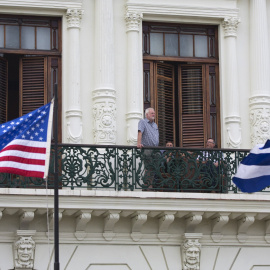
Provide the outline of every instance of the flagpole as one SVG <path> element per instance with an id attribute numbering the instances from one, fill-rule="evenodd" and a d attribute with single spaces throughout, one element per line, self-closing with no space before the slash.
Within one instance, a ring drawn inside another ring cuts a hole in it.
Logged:
<path id="1" fill-rule="evenodd" d="M 56 83 L 54 86 L 54 253 L 55 257 L 54 266 L 54 270 L 58 270 L 60 269 L 59 256 L 59 212 L 58 214 L 59 208 L 59 204 L 58 187 L 59 183 L 58 182 L 58 92 L 57 94 L 58 86 Z"/>

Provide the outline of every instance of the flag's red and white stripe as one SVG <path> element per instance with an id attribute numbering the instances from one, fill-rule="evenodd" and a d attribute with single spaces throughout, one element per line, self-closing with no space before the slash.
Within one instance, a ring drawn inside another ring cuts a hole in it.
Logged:
<path id="1" fill-rule="evenodd" d="M 8 144 L 5 148 L 0 151 L 0 172 L 7 172 L 21 175 L 29 177 L 38 177 L 43 178 L 45 171 L 46 151 L 47 143 L 43 142 L 24 140 L 14 140 Z"/>

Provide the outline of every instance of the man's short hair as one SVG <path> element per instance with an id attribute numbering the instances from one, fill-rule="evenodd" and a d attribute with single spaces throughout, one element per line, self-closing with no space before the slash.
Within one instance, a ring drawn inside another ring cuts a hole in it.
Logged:
<path id="1" fill-rule="evenodd" d="M 150 107 L 146 109 L 145 112 L 145 118 L 146 116 L 149 112 L 150 110 L 154 110 L 154 108 Z"/>

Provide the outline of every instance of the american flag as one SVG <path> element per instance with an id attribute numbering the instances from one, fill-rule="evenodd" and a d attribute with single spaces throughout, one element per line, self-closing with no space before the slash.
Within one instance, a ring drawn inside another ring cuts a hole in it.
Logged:
<path id="1" fill-rule="evenodd" d="M 53 99 L 51 102 L 21 117 L 3 124 L 0 124 L 0 172 L 5 173 L 10 173 L 30 177 L 46 178 L 48 173 L 51 139 L 51 133 L 53 113 Z"/>

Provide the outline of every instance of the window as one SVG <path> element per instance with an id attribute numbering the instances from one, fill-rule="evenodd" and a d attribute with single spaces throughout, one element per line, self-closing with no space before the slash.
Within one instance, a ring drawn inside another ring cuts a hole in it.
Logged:
<path id="1" fill-rule="evenodd" d="M 49 102 L 53 96 L 53 85 L 58 82 L 59 98 L 61 95 L 61 47 L 59 46 L 61 38 L 61 18 L 29 17 L 23 16 L 19 17 L 0 15 L 0 78 L 1 82 L 0 87 L 0 124 L 19 117 Z M 62 138 L 59 133 L 59 140 Z"/>
<path id="2" fill-rule="evenodd" d="M 144 108 L 153 107 L 156 109 L 157 121 L 160 133 L 160 145 L 165 145 L 167 141 L 173 141 L 176 146 L 185 147 L 204 147 L 207 138 L 212 136 L 220 147 L 219 94 L 219 73 L 217 51 L 217 27 L 212 26 L 163 25 L 151 23 L 144 23 L 143 27 L 144 31 L 144 42 L 143 46 L 144 50 Z"/>

